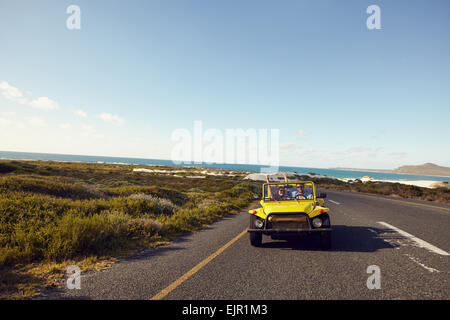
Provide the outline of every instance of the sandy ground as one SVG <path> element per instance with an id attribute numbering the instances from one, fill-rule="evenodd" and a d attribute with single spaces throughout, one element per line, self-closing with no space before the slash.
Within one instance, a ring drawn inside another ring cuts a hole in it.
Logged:
<path id="1" fill-rule="evenodd" d="M 402 184 L 418 186 L 420 187 L 433 188 L 432 185 L 436 183 L 436 181 L 427 180 L 423 180 L 405 181 L 387 180 L 376 180 L 379 181 L 394 183 L 398 183 Z"/>
<path id="2" fill-rule="evenodd" d="M 407 185 L 411 185 L 428 188 L 436 188 L 436 187 L 444 185 L 444 183 L 438 181 L 430 180 L 381 180 L 375 179 L 369 176 L 365 176 L 360 179 L 363 182 L 373 181 L 374 183 L 375 181 L 379 182 L 398 183 Z M 353 180 L 355 179 L 338 179 L 347 182 Z"/>
<path id="3" fill-rule="evenodd" d="M 397 183 L 409 185 L 413 185 L 421 187 L 432 188 L 445 185 L 444 183 L 438 181 L 428 180 L 413 180 L 409 181 L 403 180 L 377 180 L 369 176 L 365 176 L 359 179 L 363 182 L 374 181 L 372 182 L 378 181 L 382 182 Z M 259 173 L 253 173 L 248 175 L 244 178 L 249 180 L 266 182 L 266 175 Z M 269 174 L 268 176 L 271 182 L 284 182 L 284 177 L 283 173 L 276 173 L 274 174 Z M 298 179 L 301 175 L 291 172 L 287 172 L 288 181 L 293 181 Z M 347 182 L 355 180 L 356 179 L 342 178 L 336 178 L 336 179 Z M 325 176 L 317 175 L 313 177 L 317 177 L 320 178 Z M 303 174 L 307 176 L 312 176 L 307 174 Z"/>
<path id="4" fill-rule="evenodd" d="M 209 169 L 205 170 L 170 170 L 172 169 L 164 170 L 158 169 L 138 168 L 134 168 L 132 172 L 143 172 L 148 173 L 165 174 L 172 175 L 178 177 L 184 177 L 178 174 L 181 173 L 194 173 L 200 175 L 192 176 L 184 176 L 187 178 L 204 178 L 209 175 L 214 176 L 226 176 L 231 177 L 235 176 L 244 175 L 249 172 L 236 172 L 228 170 Z"/>
<path id="5" fill-rule="evenodd" d="M 180 173 L 196 173 L 202 175 L 195 175 L 185 176 L 185 178 L 204 178 L 208 175 L 223 176 L 234 176 L 233 172 L 229 171 L 216 171 L 204 170 L 200 171 L 174 170 L 165 170 L 141 168 L 136 168 L 132 171 L 137 172 L 156 173 L 171 174 L 178 177 L 183 177 L 177 174 Z M 412 180 L 408 181 L 404 180 L 378 180 L 368 176 L 364 176 L 359 179 L 363 182 L 375 181 L 393 183 L 397 183 L 429 188 L 434 188 L 446 185 L 442 182 L 429 180 Z M 255 181 L 266 182 L 266 176 L 269 178 L 270 182 L 285 182 L 284 173 L 279 172 L 271 174 L 255 173 L 251 173 L 244 177 L 244 179 Z M 286 172 L 288 181 L 298 181 L 302 175 L 318 178 L 322 178 L 327 176 L 303 174 L 301 175 L 294 172 Z M 342 178 L 335 178 L 337 179 L 346 182 L 354 181 L 356 179 Z"/>
<path id="6" fill-rule="evenodd" d="M 248 175 L 244 178 L 249 180 L 256 181 L 266 182 L 266 176 L 269 178 L 270 182 L 283 182 L 285 181 L 284 174 L 283 172 L 280 172 L 271 174 L 256 173 L 252 173 Z M 294 172 L 286 172 L 287 177 L 288 181 L 297 181 L 299 180 L 301 176 L 308 176 L 318 178 L 323 178 L 327 176 L 318 175 L 300 174 L 298 174 Z"/>

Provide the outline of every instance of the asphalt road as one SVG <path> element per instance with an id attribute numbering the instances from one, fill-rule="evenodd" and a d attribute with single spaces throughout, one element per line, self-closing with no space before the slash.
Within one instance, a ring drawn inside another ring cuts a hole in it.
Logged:
<path id="1" fill-rule="evenodd" d="M 450 206 L 435 203 L 352 193 L 326 191 L 328 195 L 325 203 L 329 207 L 333 231 L 333 250 L 323 252 L 314 239 L 304 239 L 296 243 L 271 240 L 269 236 L 263 237 L 263 246 L 259 248 L 251 247 L 247 233 L 241 234 L 248 227 L 249 213 L 242 213 L 225 218 L 198 232 L 180 237 L 171 244 L 152 249 L 147 249 L 135 257 L 118 262 L 104 272 L 93 272 L 81 275 L 81 290 L 58 289 L 47 298 L 78 299 L 220 299 L 224 300 L 237 299 L 450 299 L 449 277 L 450 273 Z M 367 268 L 372 265 L 379 266 L 381 289 L 368 289 L 367 284 Z"/>

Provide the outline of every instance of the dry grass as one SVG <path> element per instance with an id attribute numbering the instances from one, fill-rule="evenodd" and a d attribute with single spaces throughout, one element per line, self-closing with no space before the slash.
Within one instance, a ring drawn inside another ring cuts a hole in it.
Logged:
<path id="1" fill-rule="evenodd" d="M 133 166 L 77 163 L 0 161 L 0 297 L 14 299 L 35 298 L 42 290 L 56 285 L 64 279 L 67 266 L 75 264 L 85 271 L 104 268 L 121 256 L 127 256 L 147 247 L 152 247 L 172 240 L 181 232 L 197 230 L 221 217 L 240 210 L 253 200 L 258 187 L 248 183 L 242 183 L 237 177 L 208 176 L 204 179 L 189 179 L 164 175 L 132 172 Z"/>

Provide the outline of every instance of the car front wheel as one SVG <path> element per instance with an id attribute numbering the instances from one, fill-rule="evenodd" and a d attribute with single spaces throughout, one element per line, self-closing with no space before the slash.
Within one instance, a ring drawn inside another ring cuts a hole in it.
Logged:
<path id="1" fill-rule="evenodd" d="M 262 242 L 262 233 L 256 232 L 250 232 L 250 241 L 251 245 L 257 247 L 261 246 Z M 258 219 L 253 215 L 251 215 L 250 218 L 250 227 L 251 229 L 254 228 L 254 224 L 256 219 Z"/>
<path id="2" fill-rule="evenodd" d="M 251 232 L 250 235 L 250 241 L 251 245 L 257 247 L 261 246 L 262 242 L 262 234 L 260 233 L 255 232 Z"/>

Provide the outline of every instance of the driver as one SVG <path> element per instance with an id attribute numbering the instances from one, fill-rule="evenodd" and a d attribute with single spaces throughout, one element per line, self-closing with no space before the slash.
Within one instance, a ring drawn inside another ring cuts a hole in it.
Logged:
<path id="1" fill-rule="evenodd" d="M 293 195 L 294 199 L 301 200 L 307 199 L 306 198 L 306 196 L 304 192 L 304 185 L 302 184 L 296 184 L 296 189 L 293 193 Z"/>
<path id="2" fill-rule="evenodd" d="M 296 184 L 295 189 L 291 192 L 291 196 L 293 199 L 300 200 L 311 200 L 314 198 L 310 188 L 308 185 L 305 189 L 305 185 L 301 183 L 297 183 L 299 184 Z"/>
<path id="3" fill-rule="evenodd" d="M 314 199 L 314 197 L 312 187 L 311 185 L 307 185 L 306 188 L 304 185 L 303 192 L 303 193 L 306 199 L 310 200 Z"/>

